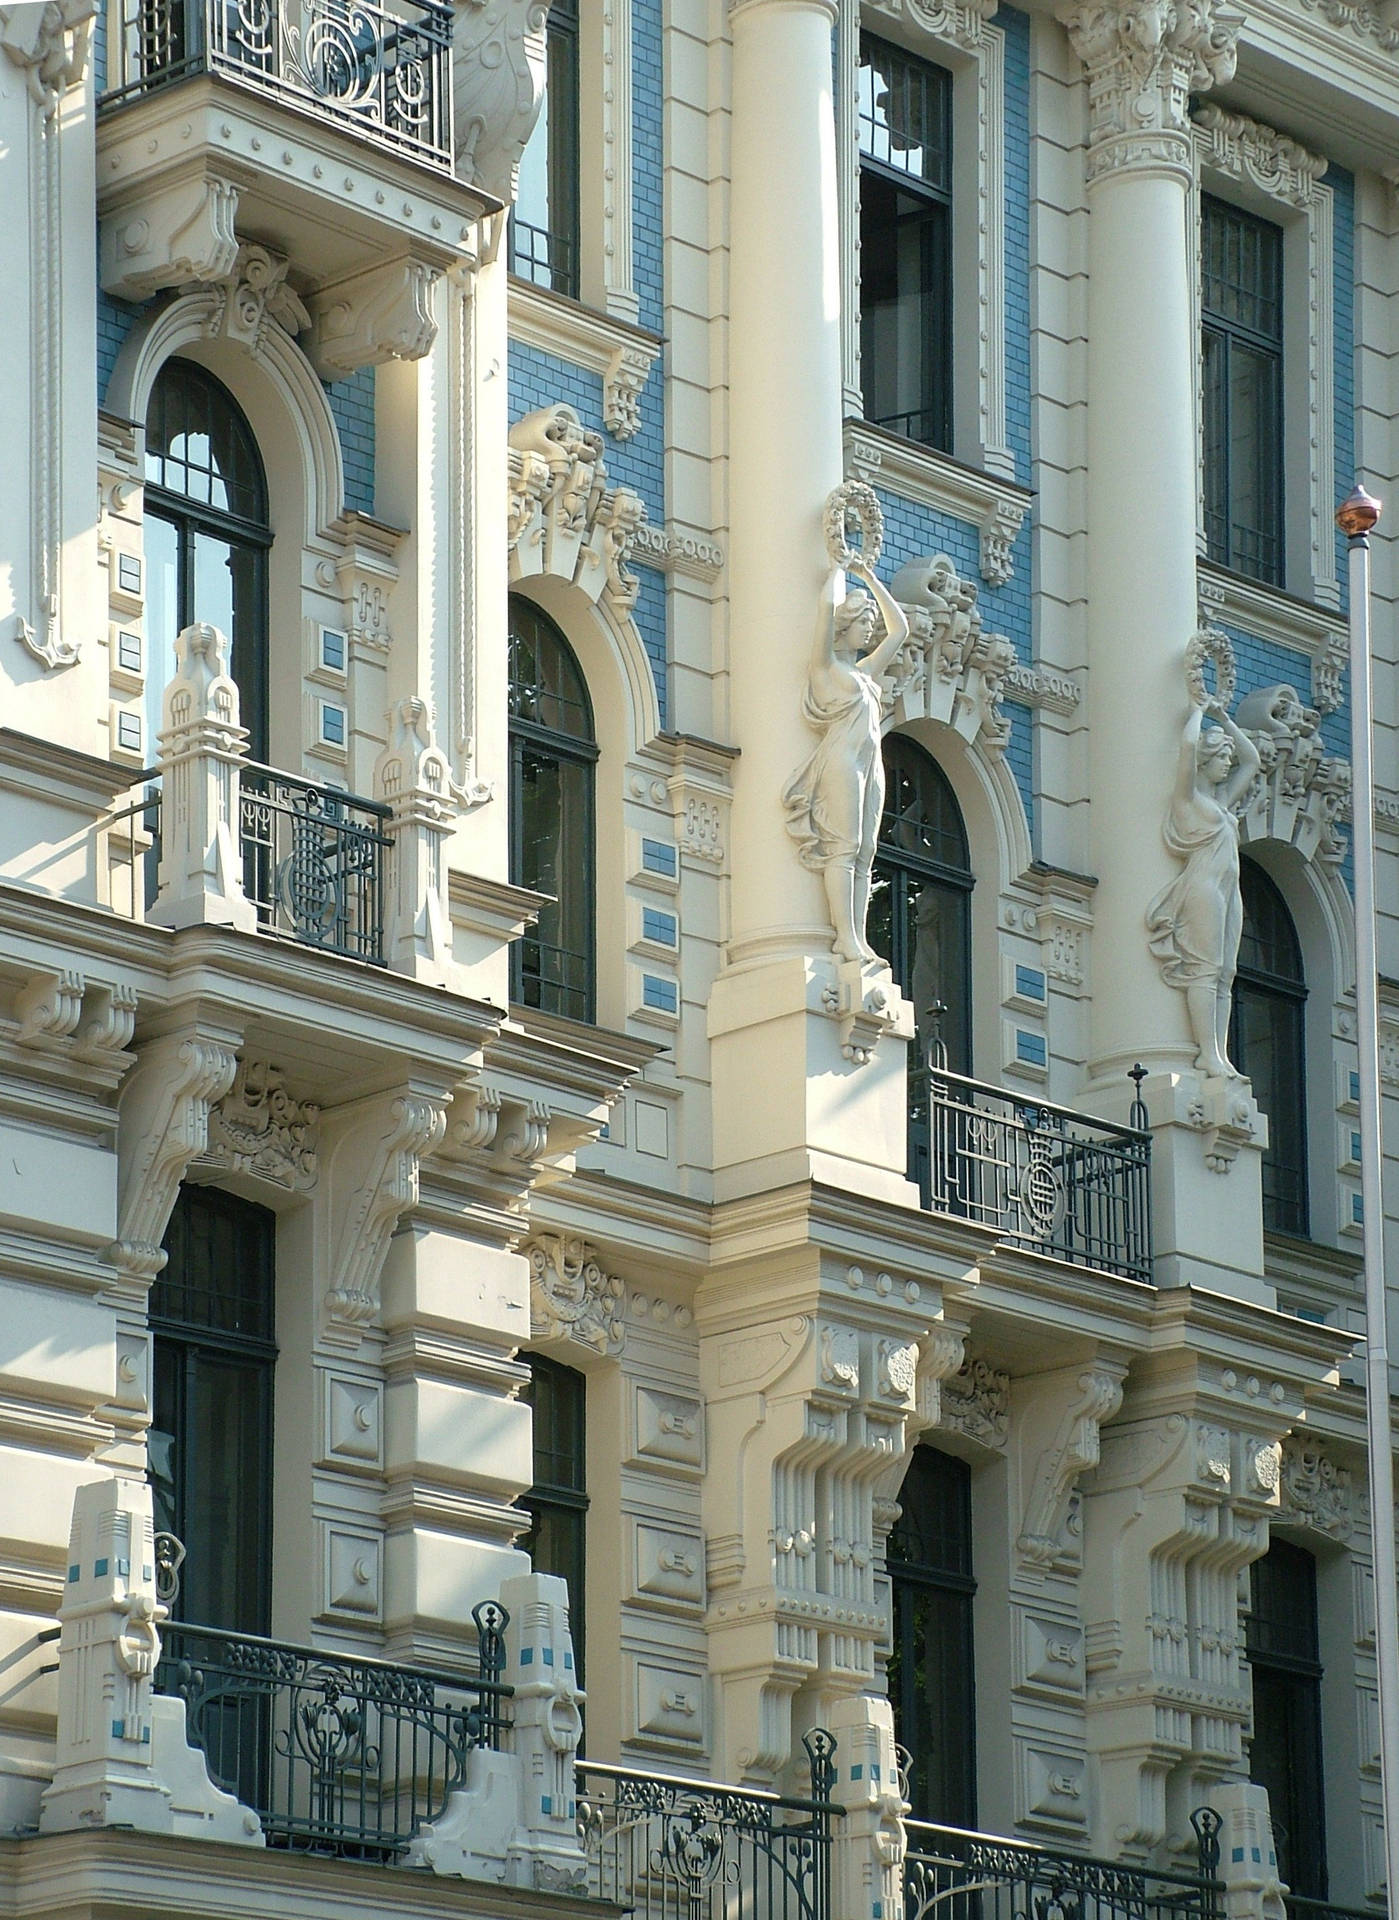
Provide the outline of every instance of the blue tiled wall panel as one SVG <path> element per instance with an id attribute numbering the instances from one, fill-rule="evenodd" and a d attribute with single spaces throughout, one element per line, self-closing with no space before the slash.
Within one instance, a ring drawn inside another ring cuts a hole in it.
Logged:
<path id="1" fill-rule="evenodd" d="M 640 324 L 658 333 L 663 329 L 662 237 L 663 146 L 663 0 L 634 0 L 632 15 L 633 258 Z"/>
<path id="2" fill-rule="evenodd" d="M 585 425 L 602 431 L 602 377 L 535 348 L 511 342 L 509 358 L 509 403 L 511 420 L 561 401 L 573 407 Z M 604 432 L 603 457 L 610 483 L 631 486 L 641 495 L 652 523 L 664 524 L 664 449 L 661 393 L 662 369 L 657 362 L 642 396 L 643 428 L 629 440 L 619 440 Z M 664 727 L 668 713 L 666 595 L 664 576 L 651 567 L 635 567 L 641 587 L 633 616 L 652 665 Z"/>
<path id="3" fill-rule="evenodd" d="M 1334 237 L 1335 455 L 1336 462 L 1334 506 L 1349 492 L 1355 480 L 1354 327 L 1355 242 L 1354 237 L 1354 180 L 1351 174 L 1333 164 L 1328 167 L 1324 180 L 1333 192 Z M 1348 606 L 1347 556 L 1344 536 L 1335 531 L 1342 606 Z"/>
<path id="4" fill-rule="evenodd" d="M 983 621 L 988 631 L 1003 633 L 1014 643 L 1019 659 L 1028 665 L 1032 658 L 1030 578 L 1030 525 L 1026 521 L 1013 548 L 1014 573 L 1007 585 L 994 588 L 980 578 L 980 531 L 971 523 L 940 513 L 881 488 L 877 490 L 884 517 L 884 548 L 879 573 L 888 581 L 906 561 L 943 553 L 951 559 L 960 577 L 978 587 Z M 1006 756 L 1014 772 L 1033 836 L 1034 819 L 1032 711 L 1007 701 L 1005 711 L 1012 723 L 1012 740 Z"/>
<path id="5" fill-rule="evenodd" d="M 340 439 L 345 476 L 345 507 L 373 515 L 375 499 L 375 393 L 374 368 L 366 365 L 344 380 L 323 384 Z"/>
<path id="6" fill-rule="evenodd" d="M 1283 683 L 1295 687 L 1304 705 L 1310 704 L 1310 665 L 1306 656 L 1286 646 L 1245 633 L 1237 627 L 1223 627 L 1232 643 L 1237 667 L 1237 695 L 1238 699 L 1259 688 Z M 1351 747 L 1349 704 L 1347 699 L 1336 712 L 1322 716 L 1319 733 L 1328 754 L 1349 760 Z M 1349 847 L 1341 871 L 1348 888 L 1353 880 L 1348 828 L 1340 829 Z"/>
<path id="7" fill-rule="evenodd" d="M 127 336 L 144 311 L 144 307 L 110 298 L 99 288 L 97 295 L 96 323 L 97 341 L 97 390 L 99 407 L 105 405 L 107 389 L 118 354 Z"/>
<path id="8" fill-rule="evenodd" d="M 1004 102 L 1005 106 L 1005 309 L 1003 317 L 1006 364 L 1006 404 L 1007 438 L 1014 457 L 1017 480 L 1027 485 L 1030 477 L 1030 348 L 1029 267 L 1030 138 L 1029 89 L 1030 63 L 1030 28 L 1027 14 L 1002 5 L 993 21 L 1005 34 Z"/>

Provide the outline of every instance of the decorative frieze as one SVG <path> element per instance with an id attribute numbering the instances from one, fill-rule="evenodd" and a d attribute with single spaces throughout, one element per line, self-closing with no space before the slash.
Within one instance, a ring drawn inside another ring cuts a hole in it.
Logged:
<path id="1" fill-rule="evenodd" d="M 1348 814 L 1351 796 L 1351 770 L 1348 760 L 1327 754 L 1319 735 L 1320 713 L 1304 706 L 1294 686 L 1276 684 L 1250 693 L 1240 701 L 1234 718 L 1259 750 L 1260 768 L 1240 814 L 1244 839 L 1271 839 L 1295 846 L 1305 859 L 1315 858 L 1335 864 L 1345 859 L 1346 845 L 1337 825 Z"/>
<path id="2" fill-rule="evenodd" d="M 1329 163 L 1289 137 L 1243 115 L 1208 102 L 1196 109 L 1193 123 L 1207 138 L 1201 155 L 1208 166 L 1235 179 L 1248 182 L 1266 194 L 1300 208 L 1309 203 Z"/>
<path id="3" fill-rule="evenodd" d="M 639 584 L 626 565 L 634 537 L 645 516 L 644 503 L 630 487 L 608 488 L 601 434 L 584 427 L 574 409 L 561 403 L 526 415 L 509 429 L 508 532 L 512 581 L 544 573 L 570 580 L 596 602 L 605 592 L 616 606 L 627 611 L 635 604 Z"/>
<path id="4" fill-rule="evenodd" d="M 1075 52 L 1087 69 L 1089 88 L 1088 182 L 1126 170 L 1173 171 L 1188 179 L 1191 169 L 1189 97 L 1230 81 L 1235 70 L 1237 38 L 1244 16 L 1219 0 L 1201 0 L 1191 7 L 1163 5 L 1160 0 L 1088 0 L 1059 10 Z"/>
<path id="5" fill-rule="evenodd" d="M 210 1113 L 207 1144 L 201 1160 L 294 1191 L 308 1190 L 317 1179 L 320 1107 L 315 1103 L 297 1101 L 287 1089 L 280 1069 L 266 1060 L 240 1059 L 232 1086 Z"/>
<path id="6" fill-rule="evenodd" d="M 625 1286 L 618 1277 L 607 1272 L 595 1252 L 581 1237 L 563 1234 L 540 1234 L 521 1246 L 530 1266 L 532 1338 L 567 1340 L 601 1354 L 618 1355 L 624 1344 Z"/>

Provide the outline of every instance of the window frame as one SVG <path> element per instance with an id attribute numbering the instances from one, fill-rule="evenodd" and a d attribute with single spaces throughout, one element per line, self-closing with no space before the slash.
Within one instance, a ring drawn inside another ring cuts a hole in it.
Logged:
<path id="1" fill-rule="evenodd" d="M 532 284 L 576 300 L 582 295 L 582 258 L 581 122 L 582 111 L 580 7 L 577 0 L 553 0 L 546 25 L 546 89 L 540 114 L 525 151 L 537 141 L 544 142 L 543 166 L 546 185 L 546 227 L 519 218 L 519 199 L 511 206 L 507 247 L 509 271 Z M 567 106 L 567 121 L 561 129 L 550 109 L 550 101 Z M 527 256 L 516 244 L 521 230 L 531 238 Z M 568 85 L 561 88 L 557 70 L 566 65 Z M 555 206 L 560 188 L 565 188 L 566 206 Z M 542 240 L 545 246 L 544 258 L 536 257 L 536 242 Z M 555 264 L 554 249 L 561 248 L 564 257 Z M 563 223 L 556 226 L 555 215 L 562 212 Z M 555 148 L 556 131 L 563 147 Z"/>
<path id="2" fill-rule="evenodd" d="M 1289 1725 L 1278 1764 L 1261 1768 L 1272 1777 L 1258 1782 L 1268 1788 L 1281 1873 L 1298 1896 L 1325 1901 L 1329 1892 L 1325 1807 L 1325 1742 L 1319 1624 L 1320 1618 L 1316 1557 L 1303 1547 L 1274 1536 L 1265 1555 L 1250 1566 L 1250 1594 L 1245 1619 L 1245 1637 L 1253 1697 L 1257 1701 L 1260 1675 Z M 1297 1642 L 1308 1640 L 1304 1651 L 1262 1646 L 1258 1635 L 1260 1586 L 1268 1562 L 1285 1567 L 1290 1563 L 1296 1576 L 1284 1610 Z M 1258 1781 L 1256 1706 L 1255 1727 L 1250 1739 L 1250 1778 Z M 1275 1805 L 1275 1787 L 1284 1779 L 1286 1806 Z M 1294 1817 L 1304 1801 L 1306 1818 Z"/>
<path id="3" fill-rule="evenodd" d="M 859 242 L 862 265 L 862 296 L 858 312 L 863 420 L 937 452 L 951 455 L 954 441 L 955 297 L 955 237 L 958 229 L 953 192 L 956 144 L 954 121 L 954 75 L 949 68 L 866 29 L 860 32 L 857 60 L 855 112 L 859 182 Z M 894 229 L 915 223 L 932 237 L 924 242 L 919 334 L 924 358 L 918 375 L 921 405 L 881 417 L 869 412 L 870 356 L 868 352 L 864 288 L 867 283 L 867 180 L 894 196 Z M 915 75 L 940 97 L 940 184 L 873 154 L 860 137 L 867 121 L 860 99 L 861 76 L 873 66 L 866 53 L 873 44 L 905 66 L 904 82 Z M 928 300 L 938 297 L 934 284 L 940 267 L 946 287 L 940 305 L 941 329 L 923 326 Z M 897 422 L 932 421 L 920 432 Z M 900 211 L 900 198 L 909 203 L 909 211 Z"/>
<path id="4" fill-rule="evenodd" d="M 1200 249 L 1201 463 L 1207 559 L 1263 585 L 1286 589 L 1287 571 L 1285 233 L 1281 224 L 1203 190 L 1200 196 Z M 1258 409 L 1258 432 L 1266 431 L 1272 440 L 1266 526 L 1244 529 L 1236 521 L 1237 476 L 1233 473 L 1233 440 L 1240 405 L 1233 376 L 1236 357 L 1246 353 L 1271 369 L 1271 392 Z M 1250 291 L 1255 304 L 1269 303 L 1277 313 L 1275 334 L 1208 306 L 1211 221 L 1231 221 L 1242 235 L 1252 232 L 1271 254 L 1268 287 L 1261 283 Z M 1271 543 L 1275 559 L 1269 567 L 1261 553 L 1253 565 L 1240 544 L 1242 535 Z M 1210 505 L 1216 496 L 1222 501 L 1223 530 L 1211 526 L 1220 511 Z M 1217 436 L 1211 431 L 1215 395 L 1220 416 Z M 1212 360 L 1223 365 L 1219 379 L 1211 379 Z"/>
<path id="5" fill-rule="evenodd" d="M 598 969 L 597 958 L 596 766 L 600 754 L 591 699 L 582 666 L 558 623 L 527 597 L 514 592 L 509 596 L 508 733 L 509 770 L 508 825 L 510 874 L 513 884 L 531 884 L 522 878 L 524 862 L 524 780 L 526 755 L 533 754 L 587 770 L 583 830 L 585 874 L 581 878 L 585 944 L 583 985 L 565 989 L 569 994 L 581 994 L 584 1010 L 579 1014 L 525 999 L 524 951 L 532 936 L 526 932 L 512 943 L 510 953 L 510 998 L 544 1012 L 590 1024 L 596 1023 Z M 516 683 L 513 674 L 515 643 L 514 621 L 517 610 L 525 610 L 560 650 L 564 660 L 575 675 L 582 694 L 589 738 L 578 737 L 518 715 L 514 709 Z"/>
<path id="6" fill-rule="evenodd" d="M 194 387 L 204 386 L 217 396 L 246 440 L 254 465 L 254 478 L 265 516 L 260 519 L 207 504 L 147 476 L 143 489 L 145 518 L 174 528 L 176 544 L 176 598 L 175 635 L 198 619 L 195 573 L 197 535 L 205 534 L 255 555 L 255 643 L 251 650 L 237 647 L 235 634 L 230 633 L 230 672 L 240 691 L 240 723 L 248 731 L 250 759 L 265 764 L 269 755 L 270 697 L 270 552 L 274 539 L 266 465 L 247 415 L 224 383 L 197 362 L 173 354 L 163 363 L 153 385 L 147 407 L 145 461 L 148 476 L 152 457 L 149 442 L 151 420 L 168 376 L 176 375 Z M 156 637 L 146 629 L 146 677 L 151 696 L 155 691 L 153 674 L 164 671 L 159 683 L 162 695 L 174 666 L 169 660 L 158 670 Z M 148 757 L 154 760 L 154 741 L 147 742 Z"/>
<path id="7" fill-rule="evenodd" d="M 520 1542 L 535 1571 L 559 1574 L 559 1567 L 540 1565 L 536 1554 L 540 1512 L 577 1525 L 576 1546 L 570 1556 L 582 1576 L 576 1582 L 564 1572 L 569 1588 L 569 1617 L 578 1685 L 584 1685 L 586 1636 L 587 1516 L 592 1502 L 587 1487 L 587 1374 L 534 1350 L 521 1355 L 529 1367 L 531 1376 L 523 1396 L 531 1407 L 532 1483 L 519 1504 L 532 1515 L 530 1529 Z M 537 1420 L 539 1382 L 551 1382 L 553 1391 L 563 1388 L 570 1401 L 565 1411 L 572 1427 L 570 1457 L 576 1461 L 577 1473 L 573 1482 L 540 1478 L 541 1453 Z"/>
<path id="8" fill-rule="evenodd" d="M 1247 1032 L 1247 1006 L 1251 1001 L 1289 1009 L 1293 1045 L 1292 1060 L 1295 1094 L 1290 1115 L 1298 1148 L 1297 1164 L 1284 1168 L 1276 1158 L 1277 1132 L 1284 1116 L 1265 1106 L 1270 1124 L 1268 1145 L 1262 1156 L 1264 1229 L 1308 1239 L 1311 1228 L 1309 1153 L 1306 1002 L 1308 997 L 1303 946 L 1293 917 L 1281 889 L 1261 865 L 1245 856 L 1241 861 L 1241 889 L 1246 931 L 1249 918 L 1248 894 L 1252 889 L 1268 901 L 1270 911 L 1279 915 L 1296 959 L 1296 972 L 1286 975 L 1246 962 L 1242 940 L 1233 988 L 1229 1035 L 1230 1056 L 1241 1072 L 1248 1073 L 1244 1042 Z M 1290 1218 L 1280 1216 L 1283 1195 L 1269 1192 L 1269 1170 L 1285 1174 L 1296 1182 L 1296 1209 Z"/>

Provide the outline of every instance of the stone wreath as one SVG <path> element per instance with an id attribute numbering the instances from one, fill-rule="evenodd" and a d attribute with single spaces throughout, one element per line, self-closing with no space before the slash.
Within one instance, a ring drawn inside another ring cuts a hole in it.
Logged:
<path id="1" fill-rule="evenodd" d="M 1227 635 L 1216 629 L 1205 629 L 1193 635 L 1187 646 L 1185 658 L 1185 671 L 1188 690 L 1194 705 L 1203 709 L 1213 700 L 1226 708 L 1231 704 L 1236 690 L 1237 672 L 1233 647 Z M 1215 687 L 1212 694 L 1207 683 L 1206 666 L 1212 662 L 1214 666 Z"/>
<path id="2" fill-rule="evenodd" d="M 849 481 L 834 489 L 828 497 L 824 517 L 824 535 L 829 556 L 834 565 L 847 569 L 857 558 L 870 569 L 876 565 L 882 551 L 883 533 L 883 514 L 874 490 L 865 482 Z M 850 544 L 849 522 L 853 517 L 859 528 L 862 539 L 858 550 Z"/>

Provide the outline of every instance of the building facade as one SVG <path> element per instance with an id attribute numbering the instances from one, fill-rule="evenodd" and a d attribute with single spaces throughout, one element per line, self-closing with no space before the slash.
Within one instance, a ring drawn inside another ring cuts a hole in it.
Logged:
<path id="1" fill-rule="evenodd" d="M 1399 474 L 1399 29 L 1368 0 L 1002 5 L 965 0 L 54 0 L 0 9 L 0 253 L 13 294 L 0 492 L 0 1283 L 1 1287 L 0 1904 L 15 1914 L 672 1911 L 849 1920 L 1108 1898 L 1101 1861 L 1170 1913 L 1382 1910 L 1384 1850 L 1362 1372 L 1361 1197 L 1349 820 L 1363 803 L 1378 829 L 1384 1087 L 1399 1140 L 1399 557 L 1375 536 L 1376 789 L 1351 793 L 1345 547 L 1332 515 L 1358 473 L 1382 497 Z"/>

